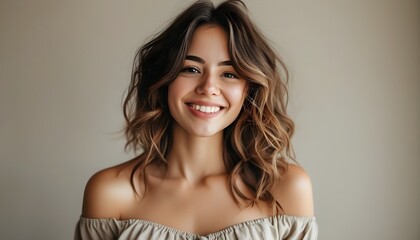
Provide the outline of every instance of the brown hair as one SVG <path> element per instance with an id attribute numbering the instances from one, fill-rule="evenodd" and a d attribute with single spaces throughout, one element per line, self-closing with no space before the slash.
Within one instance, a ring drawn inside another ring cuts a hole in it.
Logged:
<path id="1" fill-rule="evenodd" d="M 124 103 L 124 115 L 127 124 L 125 132 L 127 138 L 126 149 L 132 147 L 135 151 L 141 149 L 145 151 L 135 158 L 137 162 L 131 174 L 131 183 L 134 189 L 133 177 L 136 171 L 140 169 L 146 184 L 145 167 L 152 163 L 167 165 L 165 159 L 172 145 L 171 117 L 167 103 L 168 86 L 178 75 L 182 68 L 191 39 L 196 28 L 204 24 L 214 24 L 224 29 L 228 37 L 228 51 L 235 71 L 248 82 L 247 96 L 242 109 L 236 120 L 224 130 L 224 162 L 229 175 L 231 190 L 237 204 L 241 198 L 252 205 L 259 200 L 269 203 L 273 210 L 278 210 L 279 205 L 270 192 L 275 182 L 287 168 L 287 159 L 295 159 L 290 139 L 294 131 L 294 122 L 286 115 L 288 72 L 284 64 L 248 16 L 245 4 L 239 0 L 229 0 L 216 7 L 209 1 L 197 1 L 176 17 L 169 26 L 144 45 L 136 52 L 131 81 Z M 253 195 L 243 193 L 237 186 L 237 180 L 242 180 Z"/>

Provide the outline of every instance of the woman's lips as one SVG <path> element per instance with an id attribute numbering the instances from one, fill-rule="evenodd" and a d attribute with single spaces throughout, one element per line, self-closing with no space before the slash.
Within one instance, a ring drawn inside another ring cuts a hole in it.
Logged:
<path id="1" fill-rule="evenodd" d="M 190 103 L 191 104 L 187 104 L 195 110 L 205 113 L 213 113 L 217 112 L 221 110 L 221 107 L 217 106 L 209 106 L 196 104 Z"/>
<path id="2" fill-rule="evenodd" d="M 188 108 L 194 115 L 199 117 L 210 118 L 218 115 L 224 108 L 224 107 L 212 105 L 207 105 L 192 103 L 188 103 L 186 104 Z"/>

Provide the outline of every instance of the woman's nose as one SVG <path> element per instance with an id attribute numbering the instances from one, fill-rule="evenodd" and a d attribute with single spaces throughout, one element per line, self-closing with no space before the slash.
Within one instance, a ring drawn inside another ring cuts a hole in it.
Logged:
<path id="1" fill-rule="evenodd" d="M 207 74 L 203 74 L 201 80 L 200 78 L 200 83 L 196 88 L 196 90 L 197 94 L 214 95 L 219 95 L 220 93 L 220 89 L 218 85 L 217 78 L 218 77 L 214 74 L 208 73 Z"/>

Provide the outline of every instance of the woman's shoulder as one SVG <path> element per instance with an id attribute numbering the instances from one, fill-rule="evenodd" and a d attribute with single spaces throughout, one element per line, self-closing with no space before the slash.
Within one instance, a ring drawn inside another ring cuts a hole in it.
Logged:
<path id="1" fill-rule="evenodd" d="M 311 180 L 309 176 L 303 168 L 297 165 L 293 164 L 289 164 L 287 170 L 282 175 L 279 180 L 275 183 L 273 188 L 271 192 L 273 196 L 280 204 L 283 209 L 284 214 L 288 215 L 299 216 L 313 216 L 314 214 L 313 200 L 312 185 Z"/>
<path id="2" fill-rule="evenodd" d="M 135 193 L 130 183 L 131 165 L 129 161 L 125 163 L 102 170 L 94 174 L 89 180 L 86 185 L 84 193 L 82 216 L 89 218 L 120 218 L 120 214 L 124 206 L 128 206 L 135 198 Z"/>

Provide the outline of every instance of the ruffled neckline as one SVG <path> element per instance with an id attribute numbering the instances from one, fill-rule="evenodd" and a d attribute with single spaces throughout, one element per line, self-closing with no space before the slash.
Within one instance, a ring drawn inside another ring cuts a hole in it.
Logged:
<path id="1" fill-rule="evenodd" d="M 222 234 L 226 234 L 239 228 L 246 226 L 250 226 L 258 224 L 264 222 L 282 221 L 302 221 L 307 222 L 315 220 L 315 216 L 302 216 L 282 215 L 273 216 L 265 217 L 260 218 L 246 221 L 240 223 L 234 224 L 220 230 L 204 235 L 188 232 L 178 229 L 159 223 L 147 220 L 139 219 L 125 219 L 119 220 L 115 218 L 89 218 L 81 216 L 80 219 L 86 221 L 90 222 L 94 222 L 98 221 L 100 222 L 113 221 L 119 223 L 127 223 L 127 222 L 131 224 L 136 223 L 154 227 L 167 231 L 175 233 L 175 234 L 187 237 L 216 237 Z"/>

